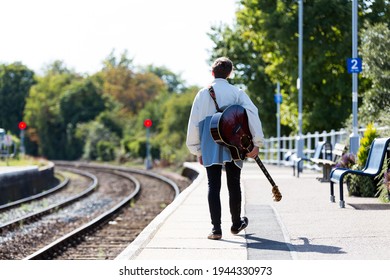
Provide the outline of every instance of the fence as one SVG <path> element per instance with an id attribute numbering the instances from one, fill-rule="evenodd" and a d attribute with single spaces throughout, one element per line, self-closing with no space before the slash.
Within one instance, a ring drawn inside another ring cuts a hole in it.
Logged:
<path id="1" fill-rule="evenodd" d="M 265 163 L 281 165 L 291 165 L 289 159 L 291 155 L 297 153 L 297 136 L 284 136 L 279 138 L 273 137 L 264 140 L 264 144 L 260 151 L 261 158 Z M 321 141 L 326 141 L 331 143 L 333 148 L 337 142 L 349 145 L 349 136 L 350 132 L 344 129 L 338 131 L 332 130 L 329 132 L 324 131 L 321 133 L 317 132 L 313 133 L 309 133 L 302 136 L 304 143 L 304 148 L 303 152 L 305 156 L 310 158 L 314 153 L 316 145 Z M 384 136 L 386 135 L 390 135 L 390 127 L 383 127 L 375 129 Z M 362 136 L 366 128 L 359 129 L 359 134 Z"/>

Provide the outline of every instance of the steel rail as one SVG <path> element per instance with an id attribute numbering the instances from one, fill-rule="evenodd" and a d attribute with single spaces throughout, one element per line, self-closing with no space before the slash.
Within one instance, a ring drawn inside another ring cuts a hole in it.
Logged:
<path id="1" fill-rule="evenodd" d="M 135 190 L 129 195 L 112 208 L 99 216 L 88 223 L 74 230 L 68 234 L 56 240 L 50 244 L 25 258 L 25 260 L 37 260 L 50 259 L 63 251 L 67 249 L 67 247 L 80 242 L 84 236 L 93 231 L 98 227 L 103 224 L 107 222 L 114 216 L 127 204 L 140 193 L 141 187 L 140 183 L 137 179 L 130 175 L 119 171 L 113 170 L 116 174 L 126 178 L 132 181 L 135 185 Z"/>
<path id="2" fill-rule="evenodd" d="M 78 200 L 91 193 L 98 185 L 98 180 L 96 176 L 88 172 L 74 169 L 67 168 L 72 172 L 85 176 L 89 177 L 92 181 L 85 190 L 65 200 L 58 203 L 52 205 L 44 209 L 24 216 L 13 220 L 4 224 L 0 224 L 0 232 L 6 229 L 9 229 L 21 224 L 25 223 L 34 219 L 48 214 L 54 211 Z"/>
<path id="3" fill-rule="evenodd" d="M 119 170 L 125 172 L 135 173 L 147 176 L 150 176 L 163 181 L 171 186 L 175 193 L 174 198 L 175 199 L 180 194 L 180 190 L 176 183 L 168 178 L 165 177 L 159 174 L 149 171 L 126 167 L 109 165 L 104 164 L 90 163 L 84 163 L 80 162 L 74 163 L 75 162 L 58 161 L 54 161 L 59 165 L 66 166 L 92 168 L 100 169 Z"/>
<path id="4" fill-rule="evenodd" d="M 11 202 L 6 204 L 0 205 L 0 210 L 5 210 L 30 201 L 33 200 L 43 197 L 52 193 L 59 190 L 64 187 L 70 182 L 69 178 L 65 176 L 61 173 L 59 172 L 55 172 L 59 175 L 63 177 L 63 180 L 56 186 L 47 190 L 31 196 L 21 199 Z"/>

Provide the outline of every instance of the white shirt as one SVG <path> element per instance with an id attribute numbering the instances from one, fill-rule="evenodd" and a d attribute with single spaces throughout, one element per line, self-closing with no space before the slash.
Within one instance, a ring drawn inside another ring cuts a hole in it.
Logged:
<path id="1" fill-rule="evenodd" d="M 212 83 L 215 93 L 217 102 L 220 108 L 226 106 L 235 104 L 240 105 L 246 109 L 248 117 L 248 123 L 254 145 L 260 147 L 264 137 L 262 127 L 257 108 L 250 99 L 248 95 L 242 90 L 230 84 L 226 79 L 216 78 Z M 202 151 L 201 146 L 202 148 L 201 142 L 205 139 L 201 139 L 208 133 L 202 133 L 203 125 L 204 120 L 211 118 L 216 111 L 215 105 L 209 93 L 208 88 L 203 88 L 196 95 L 193 103 L 188 124 L 186 145 L 191 153 L 195 155 L 200 156 L 205 153 L 209 153 L 211 151 Z M 212 162 L 208 164 L 204 162 L 205 166 L 213 164 L 221 164 L 224 162 Z M 208 123 L 205 127 L 209 128 Z M 217 147 L 221 145 L 215 144 Z M 222 161 L 227 161 L 226 158 Z"/>

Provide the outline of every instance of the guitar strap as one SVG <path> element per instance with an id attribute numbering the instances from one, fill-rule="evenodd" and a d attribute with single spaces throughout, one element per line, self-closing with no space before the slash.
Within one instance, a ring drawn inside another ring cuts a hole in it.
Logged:
<path id="1" fill-rule="evenodd" d="M 209 91 L 209 93 L 214 102 L 217 112 L 222 112 L 224 111 L 220 109 L 217 103 L 216 98 L 215 92 L 213 87 L 210 85 L 208 89 Z"/>

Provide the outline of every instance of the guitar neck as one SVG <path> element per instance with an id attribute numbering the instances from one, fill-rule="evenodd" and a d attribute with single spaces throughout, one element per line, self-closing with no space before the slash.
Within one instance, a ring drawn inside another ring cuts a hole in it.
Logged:
<path id="1" fill-rule="evenodd" d="M 273 187 L 277 185 L 275 183 L 274 181 L 270 175 L 268 171 L 265 167 L 261 160 L 260 160 L 259 156 L 257 156 L 254 158 L 260 168 L 263 172 L 266 177 L 269 181 Z"/>

